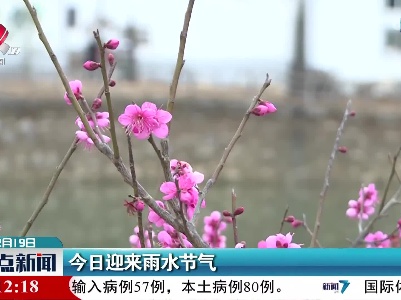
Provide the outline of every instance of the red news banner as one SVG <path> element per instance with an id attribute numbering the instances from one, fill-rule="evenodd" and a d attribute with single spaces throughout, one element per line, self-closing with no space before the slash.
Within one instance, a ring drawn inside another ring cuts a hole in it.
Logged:
<path id="1" fill-rule="evenodd" d="M 79 299 L 70 291 L 69 284 L 71 276 L 0 276 L 0 299 L 27 300 L 35 299 L 46 300 L 72 300 Z"/>

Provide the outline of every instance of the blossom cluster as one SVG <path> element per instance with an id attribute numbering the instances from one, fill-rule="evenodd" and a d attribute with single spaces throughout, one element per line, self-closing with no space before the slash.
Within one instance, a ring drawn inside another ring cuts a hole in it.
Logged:
<path id="1" fill-rule="evenodd" d="M 350 200 L 348 203 L 348 208 L 345 214 L 351 219 L 358 220 L 361 222 L 368 220 L 375 212 L 375 207 L 380 201 L 378 195 L 378 191 L 374 183 L 370 183 L 367 187 L 362 187 L 359 192 L 359 198 L 356 200 Z M 398 247 L 400 236 L 401 238 L 401 219 L 397 225 L 397 229 L 395 234 L 387 234 L 381 231 L 371 232 L 366 235 L 364 239 L 365 245 L 368 248 L 381 248 Z"/>

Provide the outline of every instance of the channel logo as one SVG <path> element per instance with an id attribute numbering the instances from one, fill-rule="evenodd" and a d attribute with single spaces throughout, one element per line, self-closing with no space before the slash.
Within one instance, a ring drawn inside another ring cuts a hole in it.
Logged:
<path id="1" fill-rule="evenodd" d="M 4 56 L 7 53 L 10 48 L 10 46 L 6 43 L 5 42 L 9 34 L 9 32 L 5 26 L 1 24 L 0 25 L 0 53 L 1 51 Z"/>

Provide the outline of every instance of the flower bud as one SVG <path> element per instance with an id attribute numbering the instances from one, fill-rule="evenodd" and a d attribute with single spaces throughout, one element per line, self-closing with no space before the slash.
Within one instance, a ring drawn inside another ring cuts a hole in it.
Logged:
<path id="1" fill-rule="evenodd" d="M 355 111 L 351 111 L 349 114 L 350 117 L 354 117 L 356 114 L 356 112 Z"/>
<path id="2" fill-rule="evenodd" d="M 294 228 L 296 228 L 302 225 L 303 225 L 303 221 L 295 219 L 292 223 L 291 221 L 291 226 Z"/>
<path id="3" fill-rule="evenodd" d="M 112 79 L 111 81 L 110 79 L 109 85 L 110 87 L 114 87 L 116 85 L 116 81 Z"/>
<path id="4" fill-rule="evenodd" d="M 100 98 L 96 98 L 96 100 L 95 98 L 92 104 L 92 110 L 97 110 L 101 107 L 102 103 L 102 100 Z"/>
<path id="5" fill-rule="evenodd" d="M 227 217 L 231 217 L 232 215 L 229 211 L 225 210 L 222 212 L 223 216 Z"/>
<path id="6" fill-rule="evenodd" d="M 244 211 L 244 207 L 240 207 L 236 208 L 234 212 L 234 216 L 236 216 L 241 215 Z"/>
<path id="7" fill-rule="evenodd" d="M 134 202 L 134 206 L 136 210 L 136 211 L 141 212 L 144 210 L 145 206 L 144 202 L 140 200 Z"/>
<path id="8" fill-rule="evenodd" d="M 105 48 L 112 50 L 115 50 L 119 45 L 119 40 L 115 39 L 113 39 L 109 40 L 105 45 L 104 44 Z"/>
<path id="9" fill-rule="evenodd" d="M 259 104 L 250 112 L 253 114 L 257 116 L 263 116 L 267 114 L 273 113 L 277 111 L 277 108 L 271 103 L 267 101 L 261 100 L 259 98 Z"/>
<path id="10" fill-rule="evenodd" d="M 344 146 L 339 146 L 338 149 L 339 152 L 343 153 L 347 153 L 348 149 Z"/>
<path id="11" fill-rule="evenodd" d="M 89 71 L 93 71 L 97 69 L 101 66 L 101 64 L 93 61 L 86 61 L 83 65 L 84 68 Z"/>
<path id="12" fill-rule="evenodd" d="M 227 216 L 223 217 L 223 220 L 221 220 L 227 223 L 232 223 L 233 222 L 232 217 L 227 217 L 229 216 L 225 217 Z"/>
<path id="13" fill-rule="evenodd" d="M 286 222 L 291 223 L 295 221 L 295 217 L 293 216 L 288 216 L 284 218 L 284 222 Z"/>
<path id="14" fill-rule="evenodd" d="M 110 66 L 112 66 L 114 64 L 115 60 L 115 58 L 113 54 L 111 53 L 109 53 L 108 56 L 108 61 Z"/>
<path id="15" fill-rule="evenodd" d="M 397 223 L 398 228 L 400 228 L 401 230 L 401 219 L 399 219 Z"/>

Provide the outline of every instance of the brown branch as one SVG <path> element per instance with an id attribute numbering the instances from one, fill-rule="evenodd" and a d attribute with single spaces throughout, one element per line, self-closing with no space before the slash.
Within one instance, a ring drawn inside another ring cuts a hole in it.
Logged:
<path id="1" fill-rule="evenodd" d="M 235 246 L 239 243 L 238 230 L 237 221 L 235 213 L 236 207 L 236 203 L 237 197 L 235 193 L 234 189 L 232 189 L 231 197 L 232 207 L 232 225 L 233 229 L 234 245 Z"/>
<path id="2" fill-rule="evenodd" d="M 193 8 L 195 0 L 189 0 L 185 16 L 182 30 L 180 34 L 180 40 L 179 49 L 172 81 L 170 86 L 170 90 L 169 99 L 167 105 L 167 112 L 173 113 L 176 95 L 178 85 L 181 72 L 185 63 L 184 56 L 187 37 L 190 22 Z M 168 124 L 170 129 L 171 122 Z"/>
<path id="3" fill-rule="evenodd" d="M 26 236 L 30 229 L 33 224 L 47 203 L 48 203 L 49 197 L 61 173 L 72 155 L 76 149 L 78 140 L 74 139 L 73 143 L 72 143 L 64 157 L 54 173 L 46 190 L 41 201 L 36 208 L 24 227 L 19 236 Z"/>
<path id="4" fill-rule="evenodd" d="M 283 229 L 285 221 L 285 219 L 287 216 L 289 209 L 289 205 L 287 205 L 280 225 L 279 233 L 281 233 Z"/>
<path id="5" fill-rule="evenodd" d="M 306 221 L 306 216 L 307 215 L 303 214 L 303 223 L 302 225 L 304 228 L 312 238 L 313 234 L 313 233 L 309 227 Z M 316 240 L 316 244 L 317 244 L 319 248 L 322 248 L 322 246 L 320 242 L 318 241 L 320 240 Z"/>
<path id="6" fill-rule="evenodd" d="M 388 193 L 391 183 L 396 172 L 396 166 L 397 160 L 401 152 L 401 146 L 393 157 L 392 162 L 392 166 L 390 174 L 388 179 L 386 185 L 384 192 L 383 197 L 380 204 L 379 208 L 379 212 L 383 209 Z"/>
<path id="7" fill-rule="evenodd" d="M 345 111 L 343 117 L 342 121 L 338 129 L 333 148 L 330 156 L 325 175 L 324 182 L 320 195 L 319 201 L 314 228 L 311 240 L 310 247 L 315 247 L 320 227 L 320 225 L 324 204 L 329 186 L 330 176 L 336 155 L 339 145 L 340 139 L 343 133 L 345 125 L 347 121 L 351 107 L 352 102 L 350 99 L 347 103 Z"/>
<path id="8" fill-rule="evenodd" d="M 395 174 L 399 183 L 401 184 L 401 178 L 399 174 L 395 168 Z M 394 164 L 394 160 L 392 156 L 391 155 L 390 153 L 388 156 L 388 157 L 391 164 Z"/>
<path id="9" fill-rule="evenodd" d="M 199 215 L 200 211 L 201 204 L 209 190 L 214 184 L 217 180 L 231 152 L 233 148 L 238 140 L 242 135 L 245 126 L 248 120 L 253 109 L 256 105 L 264 92 L 269 86 L 271 83 L 271 79 L 269 78 L 269 74 L 266 74 L 266 78 L 258 94 L 253 99 L 249 107 L 244 115 L 242 120 L 237 130 L 228 145 L 225 149 L 219 162 L 211 178 L 207 182 L 204 188 L 200 194 L 195 210 L 192 220 L 192 223 L 196 224 L 197 216 Z"/>
<path id="10" fill-rule="evenodd" d="M 110 124 L 110 131 L 113 147 L 114 153 L 114 157 L 117 161 L 120 157 L 118 143 L 116 134 L 114 113 L 111 100 L 109 85 L 109 80 L 107 74 L 106 66 L 105 49 L 100 37 L 99 30 L 93 32 L 96 41 L 99 49 L 101 61 L 101 71 L 104 84 L 104 92 L 106 99 L 109 114 Z"/>
<path id="11" fill-rule="evenodd" d="M 153 233 L 153 228 L 151 223 L 149 223 L 148 226 L 148 236 L 150 243 L 150 247 L 153 248 L 154 248 Z"/>

